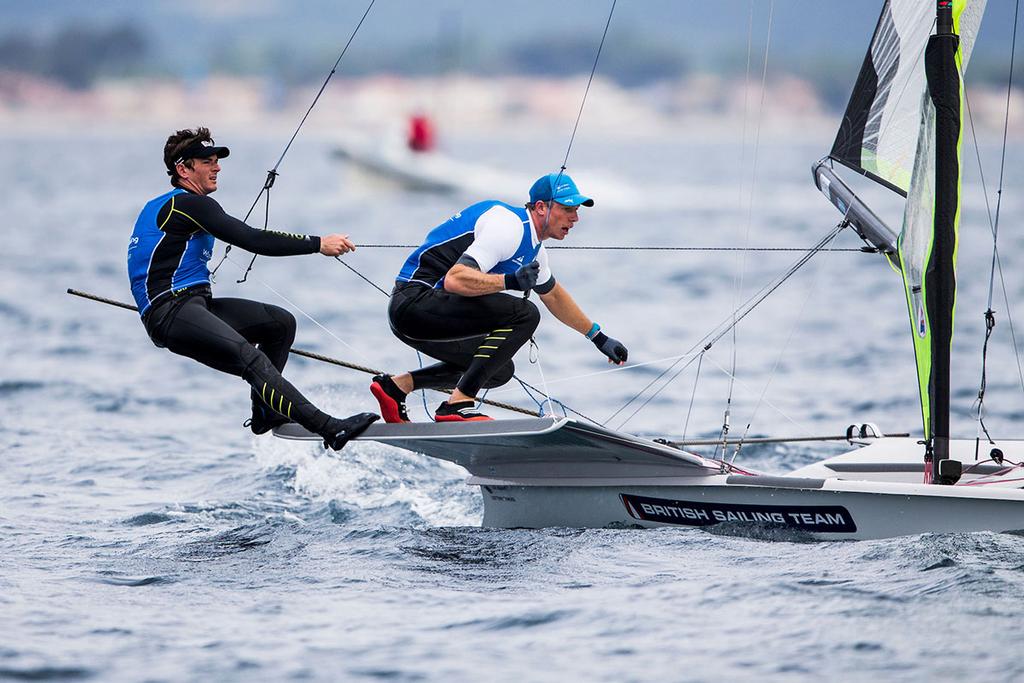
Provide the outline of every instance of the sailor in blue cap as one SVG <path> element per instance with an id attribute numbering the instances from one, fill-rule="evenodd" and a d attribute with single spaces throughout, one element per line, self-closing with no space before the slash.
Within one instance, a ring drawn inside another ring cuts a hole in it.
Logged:
<path id="1" fill-rule="evenodd" d="M 391 328 L 399 340 L 440 362 L 402 375 L 376 375 L 370 387 L 387 422 L 408 422 L 405 398 L 414 389 L 455 387 L 450 399 L 436 408 L 435 421 L 472 421 L 492 419 L 477 410 L 475 398 L 481 389 L 499 386 L 509 381 L 514 374 L 513 355 L 530 339 L 541 318 L 537 306 L 526 298 L 505 291 L 534 292 L 558 320 L 586 336 L 613 364 L 625 364 L 628 354 L 626 346 L 601 332 L 600 326 L 586 315 L 563 286 L 552 276 L 543 242 L 548 239 L 564 240 L 579 218 L 579 206 L 593 207 L 594 200 L 580 193 L 574 181 L 564 173 L 552 173 L 539 178 L 530 189 L 529 202 L 522 208 L 494 200 L 481 202 L 464 209 L 430 231 L 422 245 L 410 254 L 398 275 L 388 311 Z"/>

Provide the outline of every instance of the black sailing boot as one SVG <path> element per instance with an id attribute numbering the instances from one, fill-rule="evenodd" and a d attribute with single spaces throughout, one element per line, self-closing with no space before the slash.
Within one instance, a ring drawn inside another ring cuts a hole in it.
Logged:
<path id="1" fill-rule="evenodd" d="M 291 422 L 290 419 L 271 410 L 265 406 L 254 403 L 253 408 L 252 417 L 243 424 L 244 427 L 249 427 L 255 435 L 260 435 L 268 432 L 277 427 Z"/>
<path id="2" fill-rule="evenodd" d="M 342 419 L 330 417 L 319 433 L 324 439 L 324 446 L 337 451 L 342 449 L 348 441 L 360 435 L 374 422 L 380 419 L 380 416 L 372 413 L 361 413 Z"/>

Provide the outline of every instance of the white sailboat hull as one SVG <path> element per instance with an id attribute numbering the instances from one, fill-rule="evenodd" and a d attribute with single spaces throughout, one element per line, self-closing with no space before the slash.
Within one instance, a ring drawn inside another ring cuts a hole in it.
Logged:
<path id="1" fill-rule="evenodd" d="M 988 489 L 968 491 L 953 487 L 827 480 L 817 489 L 754 486 L 726 483 L 735 476 L 718 476 L 703 484 L 599 485 L 544 485 L 500 484 L 476 478 L 470 482 L 481 486 L 485 508 L 483 523 L 485 527 L 534 528 L 557 526 L 589 528 L 674 526 L 699 528 L 741 535 L 812 538 L 822 540 L 865 540 L 926 533 L 1024 530 L 1024 490 Z"/>
<path id="2" fill-rule="evenodd" d="M 462 465 L 472 474 L 467 483 L 480 487 L 484 504 L 483 526 L 513 528 L 573 527 L 578 528 L 692 527 L 743 535 L 830 540 L 873 539 L 915 534 L 985 531 L 1024 531 L 1024 475 L 1019 467 L 988 461 L 989 449 L 978 449 L 974 441 L 953 441 L 950 454 L 964 464 L 965 474 L 956 486 L 923 485 L 922 447 L 913 439 L 885 439 L 778 477 L 747 471 L 651 441 L 566 419 L 543 418 L 470 423 L 373 425 L 360 439 L 379 441 Z M 1024 455 L 1024 441 L 998 443 L 1008 461 L 1020 461 Z M 292 424 L 274 432 L 279 438 L 318 439 Z"/>

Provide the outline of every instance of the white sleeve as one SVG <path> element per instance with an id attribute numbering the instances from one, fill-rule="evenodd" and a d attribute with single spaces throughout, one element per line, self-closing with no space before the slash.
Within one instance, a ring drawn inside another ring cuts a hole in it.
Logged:
<path id="1" fill-rule="evenodd" d="M 548 257 L 546 249 L 541 245 L 536 258 L 540 267 L 537 282 L 543 290 L 546 284 L 552 279 L 553 275 L 549 266 Z"/>
<path id="2" fill-rule="evenodd" d="M 523 222 L 517 215 L 504 207 L 497 205 L 483 213 L 478 219 L 474 228 L 474 240 L 464 253 L 476 261 L 481 271 L 487 273 L 497 264 L 514 256 L 523 238 Z"/>

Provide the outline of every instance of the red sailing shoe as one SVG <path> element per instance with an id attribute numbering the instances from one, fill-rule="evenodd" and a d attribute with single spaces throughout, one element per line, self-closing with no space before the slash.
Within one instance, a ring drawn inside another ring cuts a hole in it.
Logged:
<path id="1" fill-rule="evenodd" d="M 380 412 L 386 423 L 406 423 L 411 422 L 408 415 L 405 401 L 406 395 L 395 383 L 390 375 L 382 374 L 374 377 L 370 387 L 370 391 L 379 403 Z"/>
<path id="2" fill-rule="evenodd" d="M 441 422 L 488 421 L 494 419 L 476 410 L 475 406 L 476 402 L 472 400 L 467 400 L 454 403 L 443 402 L 437 409 L 435 413 L 435 422 Z"/>

